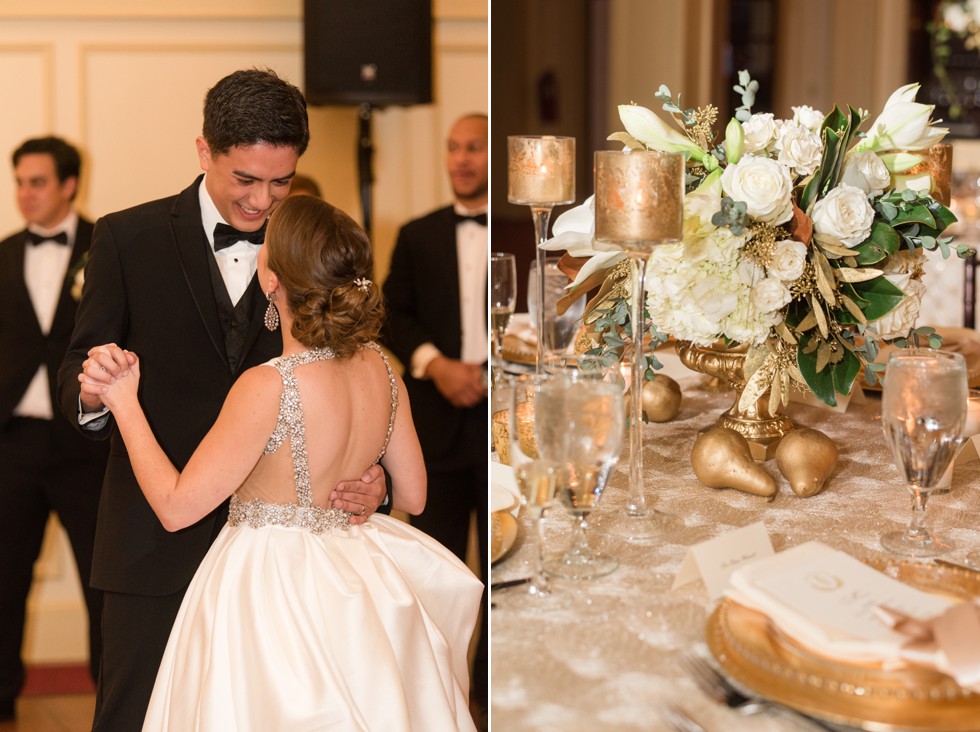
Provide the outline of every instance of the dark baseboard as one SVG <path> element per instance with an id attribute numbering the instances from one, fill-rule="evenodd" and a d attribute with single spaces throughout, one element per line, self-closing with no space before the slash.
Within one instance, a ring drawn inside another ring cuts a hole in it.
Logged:
<path id="1" fill-rule="evenodd" d="M 94 693 L 95 687 L 89 675 L 88 664 L 59 665 L 51 664 L 36 664 L 26 666 L 26 678 L 22 692 L 22 696 L 42 695 Z"/>

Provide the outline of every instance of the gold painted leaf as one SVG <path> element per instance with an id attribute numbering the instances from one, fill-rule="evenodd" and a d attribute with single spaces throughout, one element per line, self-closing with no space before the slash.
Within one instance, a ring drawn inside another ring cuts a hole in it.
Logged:
<path id="1" fill-rule="evenodd" d="M 874 279 L 883 274 L 881 270 L 870 268 L 841 268 L 833 272 L 838 280 L 846 282 L 862 282 Z"/>
<path id="2" fill-rule="evenodd" d="M 840 297 L 841 302 L 850 313 L 860 324 L 865 325 L 867 324 L 867 320 L 864 314 L 852 299 L 845 295 L 841 294 Z"/>
<path id="3" fill-rule="evenodd" d="M 823 298 L 832 307 L 836 305 L 836 299 L 834 281 L 834 274 L 826 257 L 818 251 L 813 251 L 813 258 L 815 269 L 817 288 Z"/>
<path id="4" fill-rule="evenodd" d="M 823 338 L 826 339 L 829 337 L 829 328 L 826 316 L 816 299 L 812 294 L 809 299 L 812 308 L 813 308 L 812 312 L 816 318 L 818 327 Z"/>

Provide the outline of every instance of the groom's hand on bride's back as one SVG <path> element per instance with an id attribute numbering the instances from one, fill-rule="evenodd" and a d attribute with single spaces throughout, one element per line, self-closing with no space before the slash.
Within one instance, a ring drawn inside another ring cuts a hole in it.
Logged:
<path id="1" fill-rule="evenodd" d="M 380 465 L 374 464 L 364 473 L 359 480 L 339 482 L 329 497 L 331 507 L 345 511 L 351 514 L 349 522 L 353 525 L 363 524 L 383 503 L 387 494 L 387 486 L 386 477 Z"/>
<path id="2" fill-rule="evenodd" d="M 136 356 L 113 343 L 92 347 L 87 353 L 88 357 L 82 363 L 82 370 L 78 377 L 80 384 L 80 400 L 84 412 L 98 411 L 105 406 L 103 399 L 105 389 L 117 379 L 128 374 L 130 368 L 136 361 Z"/>

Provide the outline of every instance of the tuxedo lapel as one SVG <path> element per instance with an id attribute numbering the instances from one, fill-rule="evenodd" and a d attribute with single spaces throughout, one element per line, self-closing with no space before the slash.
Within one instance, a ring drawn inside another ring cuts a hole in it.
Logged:
<path id="1" fill-rule="evenodd" d="M 79 217 L 75 235 L 75 239 L 69 264 L 67 268 L 51 328 L 51 332 L 57 332 L 64 324 L 67 328 L 67 332 L 71 333 L 77 307 L 77 300 L 72 293 L 77 275 L 82 268 L 90 246 L 93 226 L 91 222 Z"/>
<path id="2" fill-rule="evenodd" d="M 38 335 L 44 336 L 37 318 L 24 275 L 25 271 L 25 249 L 27 241 L 25 230 L 13 250 L 13 255 L 8 274 L 9 282 L 9 291 L 12 301 L 11 306 L 12 312 L 30 314 L 29 320 L 24 323 L 25 327 L 35 329 Z"/>
<path id="3" fill-rule="evenodd" d="M 171 231 L 178 259 L 187 285 L 214 347 L 224 361 L 228 361 L 208 263 L 208 243 L 203 230 L 198 193 L 198 187 L 204 179 L 202 175 L 196 182 L 179 194 L 171 212 Z"/>

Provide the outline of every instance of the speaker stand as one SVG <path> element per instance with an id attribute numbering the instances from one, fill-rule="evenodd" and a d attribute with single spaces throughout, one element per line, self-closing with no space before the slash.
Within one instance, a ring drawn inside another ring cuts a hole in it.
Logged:
<path id="1" fill-rule="evenodd" d="M 372 162 L 374 150 L 371 137 L 371 121 L 372 105 L 368 103 L 361 103 L 359 111 L 358 169 L 359 185 L 361 194 L 362 210 L 362 224 L 370 240 L 372 228 L 371 224 L 372 204 L 371 188 L 373 183 Z"/>

